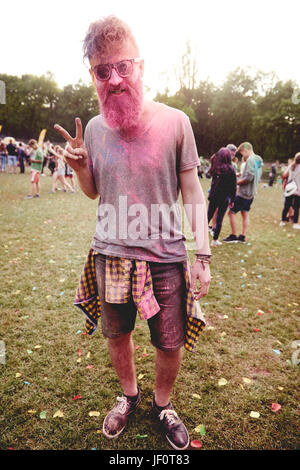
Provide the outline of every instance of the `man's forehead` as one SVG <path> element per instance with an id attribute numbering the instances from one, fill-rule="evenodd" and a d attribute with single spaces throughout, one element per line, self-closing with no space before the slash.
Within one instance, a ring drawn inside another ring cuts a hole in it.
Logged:
<path id="1" fill-rule="evenodd" d="M 127 59 L 138 58 L 138 52 L 136 48 L 130 41 L 126 41 L 126 42 L 114 47 L 106 52 L 101 54 L 97 54 L 90 58 L 91 65 L 102 63 L 113 63 L 122 60 Z"/>

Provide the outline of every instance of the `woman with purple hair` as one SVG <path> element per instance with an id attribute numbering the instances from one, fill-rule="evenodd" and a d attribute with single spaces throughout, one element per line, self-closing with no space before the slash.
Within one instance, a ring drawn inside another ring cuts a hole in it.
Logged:
<path id="1" fill-rule="evenodd" d="M 224 216 L 229 205 L 232 205 L 236 194 L 236 175 L 232 163 L 230 149 L 223 147 L 221 147 L 211 160 L 212 164 L 210 171 L 212 178 L 212 182 L 208 198 L 209 202 L 208 209 L 208 224 L 213 216 L 214 213 L 218 208 L 216 221 L 216 225 L 213 231 L 213 239 L 211 245 L 213 247 L 220 246 L 222 243 L 218 240 L 221 230 Z"/>

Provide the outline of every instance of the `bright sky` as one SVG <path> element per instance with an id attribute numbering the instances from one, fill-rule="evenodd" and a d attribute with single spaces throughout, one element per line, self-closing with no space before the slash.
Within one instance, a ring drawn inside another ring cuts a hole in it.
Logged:
<path id="1" fill-rule="evenodd" d="M 90 80 L 88 70 L 82 59 L 82 41 L 90 23 L 102 16 L 116 14 L 130 25 L 140 45 L 141 55 L 145 60 L 145 74 L 144 83 L 151 88 L 153 96 L 159 88 L 162 92 L 167 85 L 172 89 L 174 66 L 179 63 L 187 40 L 191 41 L 197 53 L 199 73 L 199 79 L 209 79 L 218 86 L 225 79 L 228 73 L 238 67 L 252 66 L 265 72 L 275 71 L 281 80 L 293 79 L 300 84 L 299 51 L 299 22 L 300 4 L 299 0 L 120 0 L 83 0 L 79 1 L 63 0 L 18 0 L 7 0 L 1 7 L 1 33 L 0 72 L 20 76 L 27 73 L 42 75 L 48 71 L 52 71 L 59 86 L 75 83 L 81 78 L 86 84 Z"/>

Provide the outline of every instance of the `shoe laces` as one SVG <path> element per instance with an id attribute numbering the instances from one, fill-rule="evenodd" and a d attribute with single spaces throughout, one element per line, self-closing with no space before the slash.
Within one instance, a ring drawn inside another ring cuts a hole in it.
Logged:
<path id="1" fill-rule="evenodd" d="M 159 417 L 162 422 L 165 418 L 169 425 L 172 425 L 176 423 L 178 419 L 179 419 L 177 414 L 174 410 L 170 409 L 166 409 L 161 412 L 159 416 Z"/>
<path id="2" fill-rule="evenodd" d="M 120 397 L 117 397 L 117 400 L 118 402 L 115 409 L 121 414 L 125 414 L 127 411 L 128 402 L 126 397 L 124 396 Z"/>

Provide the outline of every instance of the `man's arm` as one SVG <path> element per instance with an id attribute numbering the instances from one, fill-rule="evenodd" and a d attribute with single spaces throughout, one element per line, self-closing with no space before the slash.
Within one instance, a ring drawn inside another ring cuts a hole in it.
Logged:
<path id="1" fill-rule="evenodd" d="M 205 198 L 197 174 L 197 169 L 193 167 L 193 169 L 185 171 L 179 173 L 180 185 L 182 199 L 187 216 L 194 235 L 197 249 L 197 254 L 211 255 L 209 242 L 207 216 Z M 200 262 L 196 260 L 191 271 L 191 286 L 194 293 L 194 299 L 198 300 L 203 296 L 207 295 L 211 278 L 209 264 Z M 200 289 L 197 290 L 197 280 L 200 280 Z"/>
<path id="2" fill-rule="evenodd" d="M 182 199 L 184 206 L 195 240 L 198 254 L 211 254 L 209 243 L 208 229 L 206 204 L 204 194 L 197 175 L 197 169 L 193 167 L 193 169 L 185 171 L 179 173 L 181 194 L 182 194 Z"/>
<path id="3" fill-rule="evenodd" d="M 249 161 L 250 156 L 246 162 L 246 166 L 243 178 L 237 181 L 237 185 L 243 185 L 248 184 L 248 183 L 253 181 L 255 177 L 255 170 L 256 172 L 255 166 L 255 162 Z"/>
<path id="4" fill-rule="evenodd" d="M 63 153 L 64 159 L 75 172 L 80 186 L 83 192 L 91 199 L 96 199 L 99 195 L 95 183 L 93 175 L 88 165 L 88 156 L 82 135 L 82 125 L 80 119 L 76 117 L 76 135 L 73 139 L 66 130 L 57 124 L 54 127 L 65 139 L 69 143 Z"/>

